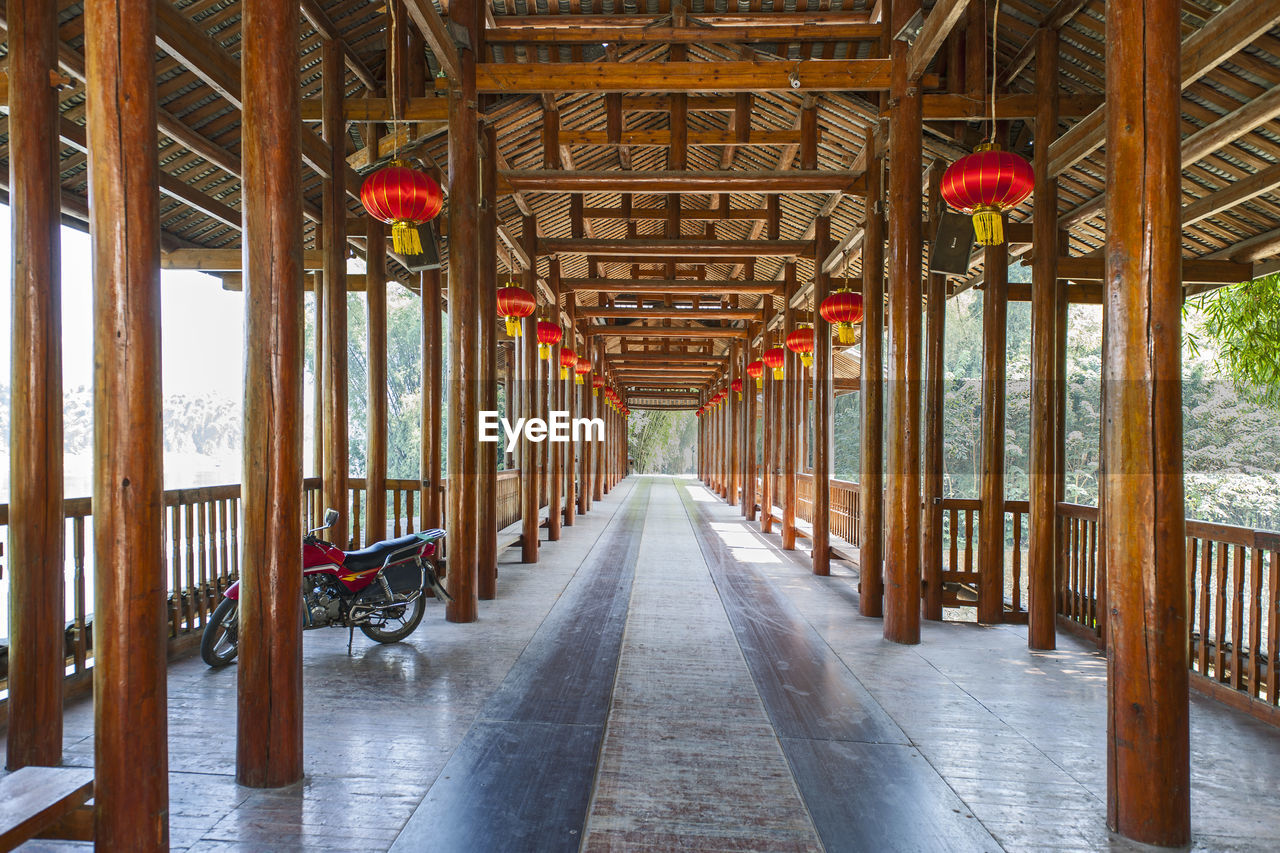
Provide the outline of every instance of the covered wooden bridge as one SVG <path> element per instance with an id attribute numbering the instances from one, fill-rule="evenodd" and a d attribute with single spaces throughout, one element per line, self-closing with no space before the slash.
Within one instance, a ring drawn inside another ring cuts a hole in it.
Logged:
<path id="1" fill-rule="evenodd" d="M 214 849 L 1128 849 L 1132 843 L 1269 850 L 1280 815 L 1271 781 L 1280 767 L 1280 535 L 1184 519 L 1179 314 L 1185 297 L 1280 267 L 1280 32 L 1274 0 L 1059 0 L 744 3 L 282 0 L 8 0 L 2 155 L 13 224 L 12 462 L 8 528 L 7 776 L 0 778 L 3 847 L 40 833 L 109 850 Z M 204 269 L 245 294 L 244 479 L 221 488 L 163 490 L 159 270 Z M 345 508 L 335 540 L 354 544 L 444 524 L 451 603 L 404 644 L 346 653 L 345 637 L 301 636 L 299 551 L 303 528 L 327 506 Z M 93 235 L 95 366 L 94 495 L 63 495 L 59 224 Z M 975 500 L 942 499 L 944 303 L 970 287 L 983 288 L 982 478 Z M 1032 195 L 1000 212 L 1005 242 L 962 253 L 952 275 L 930 272 L 945 214 L 943 171 L 985 140 L 1030 160 Z M 1063 502 L 1066 307 L 1076 301 L 1104 306 L 1102 506 Z M 422 296 L 421 479 L 387 479 L 386 291 L 401 285 Z M 1032 303 L 1031 499 L 1005 500 L 1005 311 L 1014 299 Z M 641 409 L 699 410 L 699 483 L 627 475 L 626 412 Z M 446 199 L 417 253 L 361 205 L 361 182 L 396 159 L 437 180 Z M 480 413 L 497 409 L 499 385 L 511 419 L 560 412 L 605 419 L 605 441 L 522 443 L 510 457 L 479 439 Z M 364 291 L 368 313 L 368 470 L 349 475 L 347 292 Z M 232 579 L 242 583 L 236 674 L 179 657 Z M 833 479 L 833 399 L 858 392 L 863 442 L 858 484 Z M 315 292 L 316 459 L 303 460 L 305 292 Z M 841 344 L 820 306 L 840 288 L 862 296 L 857 341 Z M 496 299 L 507 279 L 533 297 L 520 337 L 504 335 Z M 1008 283 L 1015 258 L 1032 263 L 1031 285 Z M 551 337 L 573 360 L 539 357 Z M 989 630 L 942 620 L 966 610 Z"/>

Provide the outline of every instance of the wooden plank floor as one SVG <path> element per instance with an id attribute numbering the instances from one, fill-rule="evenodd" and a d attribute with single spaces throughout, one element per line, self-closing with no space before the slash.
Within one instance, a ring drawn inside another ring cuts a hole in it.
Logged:
<path id="1" fill-rule="evenodd" d="M 306 781 L 290 788 L 258 792 L 234 784 L 235 668 L 209 671 L 196 657 L 170 668 L 171 835 L 174 850 L 591 850 L 1132 850 L 1105 830 L 1105 661 L 1066 636 L 1055 653 L 1029 653 L 1024 628 L 925 623 L 920 647 L 884 643 L 880 621 L 857 616 L 854 572 L 840 563 L 828 579 L 811 576 L 804 552 L 785 552 L 697 482 L 668 478 L 626 480 L 528 567 L 509 551 L 500 566 L 499 600 L 482 603 L 478 623 L 449 625 L 436 605 L 408 643 L 380 647 L 359 636 L 349 658 L 344 631 L 317 631 L 306 635 Z M 1193 824 L 1198 850 L 1275 850 L 1280 816 L 1280 732 L 1201 697 L 1192 696 Z M 66 712 L 66 762 L 76 767 L 92 764 L 92 710 L 81 701 Z M 31 842 L 26 850 L 74 850 L 73 843 Z"/>

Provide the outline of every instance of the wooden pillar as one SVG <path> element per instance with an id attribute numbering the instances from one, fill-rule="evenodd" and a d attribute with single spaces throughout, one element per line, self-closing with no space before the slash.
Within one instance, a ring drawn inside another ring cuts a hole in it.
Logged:
<path id="1" fill-rule="evenodd" d="M 925 619 L 940 621 L 943 617 L 943 526 L 944 432 L 945 369 L 944 358 L 945 312 L 947 280 L 945 275 L 929 274 L 927 280 L 926 305 L 924 411 L 923 439 L 924 443 L 922 560 L 923 586 L 922 614 Z M 931 222 L 938 222 L 945 207 L 940 194 L 942 163 L 936 160 L 930 174 L 928 202 Z"/>
<path id="2" fill-rule="evenodd" d="M 596 445 L 597 449 L 593 449 L 589 458 L 594 461 L 594 466 L 590 464 L 584 466 L 584 471 L 589 472 L 592 480 L 592 494 L 586 505 L 586 510 L 590 511 L 591 501 L 602 501 L 606 488 L 606 480 L 612 459 L 610 452 L 615 449 L 605 445 Z M 599 372 L 604 370 L 604 358 L 602 338 L 588 339 L 588 347 L 592 348 L 594 364 Z M 619 416 L 614 420 L 615 428 L 611 434 L 606 428 L 606 436 L 615 436 L 617 441 L 625 446 L 625 423 Z M 591 402 L 591 417 L 601 417 L 605 412 L 601 401 L 595 398 L 588 398 Z M 591 442 L 584 442 L 584 448 L 591 446 Z M 582 491 L 586 491 L 585 484 Z"/>
<path id="3" fill-rule="evenodd" d="M 830 575 L 830 481 L 834 451 L 833 407 L 834 391 L 832 356 L 831 326 L 821 315 L 819 308 L 832 289 L 830 275 L 821 270 L 821 261 L 830 251 L 830 219 L 824 216 L 816 218 L 814 242 L 816 263 L 815 277 L 814 314 L 813 398 L 814 436 L 813 471 L 813 534 L 812 569 L 814 574 L 822 576 Z"/>
<path id="4" fill-rule="evenodd" d="M 759 497 L 760 511 L 760 528 L 762 533 L 772 533 L 773 513 L 772 504 L 774 485 L 774 448 L 775 432 L 773 428 L 773 418 L 776 405 L 774 391 L 777 383 L 772 379 L 772 370 L 766 366 L 762 375 L 761 402 L 761 425 L 762 435 L 760 468 L 761 484 Z M 774 312 L 772 295 L 765 295 L 763 299 L 764 319 L 761 347 L 761 355 L 771 347 L 771 338 L 769 327 Z"/>
<path id="5" fill-rule="evenodd" d="M 888 454 L 887 458 L 884 638 L 909 645 L 920 642 L 921 485 L 920 476 L 921 292 L 921 89 L 907 80 L 907 44 L 899 39 L 892 42 L 891 107 L 889 153 L 888 345 L 889 349 L 887 411 Z M 920 0 L 900 0 L 893 4 L 890 32 L 900 31 L 921 8 Z"/>
<path id="6" fill-rule="evenodd" d="M 784 550 L 794 550 L 796 542 L 796 487 L 797 437 L 799 417 L 797 389 L 802 385 L 802 365 L 799 357 L 784 346 L 784 378 L 782 392 L 783 401 L 781 409 L 782 455 L 781 459 L 782 517 L 781 543 Z M 784 267 L 784 313 L 782 335 L 784 341 L 796 327 L 795 310 L 791 302 L 797 286 L 795 262 L 788 261 Z"/>
<path id="7" fill-rule="evenodd" d="M 863 282 L 864 304 L 860 390 L 861 418 L 860 476 L 862 517 L 859 538 L 860 583 L 859 590 L 859 611 L 865 617 L 882 617 L 884 596 L 883 565 L 885 527 L 884 520 L 884 227 L 883 187 L 884 161 L 876 151 L 875 132 L 867 135 L 867 183 L 868 187 L 863 248 Z"/>
<path id="8" fill-rule="evenodd" d="M 442 412 L 439 403 L 446 393 L 442 373 L 442 360 L 443 350 L 440 270 L 425 270 L 420 276 L 422 356 L 421 435 L 420 462 L 422 529 L 440 528 L 443 523 L 441 480 L 442 464 Z"/>
<path id="9" fill-rule="evenodd" d="M 521 476 L 522 548 L 522 561 L 526 563 L 538 562 L 539 542 L 539 457 L 536 444 L 522 437 L 520 441 Z M 521 392 L 522 416 L 527 420 L 538 416 L 540 408 L 539 357 L 537 335 L 538 314 L 536 312 L 525 321 L 525 333 L 523 337 L 522 384 Z M 532 259 L 536 256 L 536 220 L 532 217 L 523 217 L 522 244 Z M 537 270 L 535 264 L 524 272 L 524 288 L 533 294 L 537 294 Z M 553 346 L 551 355 L 553 362 L 557 355 Z"/>
<path id="10" fill-rule="evenodd" d="M 745 457 L 746 461 L 745 476 L 745 515 L 748 521 L 755 521 L 758 495 L 757 483 L 760 467 L 758 463 L 757 451 L 758 417 L 757 392 L 755 379 L 745 375 L 743 380 L 745 399 Z M 749 346 L 744 361 L 752 361 L 751 354 Z"/>
<path id="11" fill-rule="evenodd" d="M 607 465 L 607 446 L 598 443 L 585 440 L 581 445 L 578 471 L 580 486 L 578 494 L 578 511 L 581 515 L 589 512 L 594 486 L 594 474 L 593 461 L 599 465 Z M 602 412 L 599 401 L 589 398 L 584 398 L 583 412 L 585 417 L 599 416 Z M 590 357 L 594 357 L 595 339 L 587 337 L 585 343 Z M 611 425 L 606 416 L 606 437 L 610 434 Z M 600 365 L 600 359 L 596 358 L 595 363 Z"/>
<path id="12" fill-rule="evenodd" d="M 367 239 L 366 299 L 367 309 L 367 422 L 365 528 L 364 544 L 368 545 L 387 538 L 387 502 L 386 487 L 388 456 L 387 345 L 386 240 L 384 223 L 370 217 Z"/>
<path id="13" fill-rule="evenodd" d="M 980 456 L 979 579 L 977 621 L 983 624 L 997 624 L 1003 621 L 1003 598 L 1005 543 L 1004 505 L 1005 493 L 1005 434 L 1007 338 L 1007 307 L 1008 245 L 985 246 L 983 270 L 984 285 L 983 296 L 982 403 L 980 419 Z"/>
<path id="14" fill-rule="evenodd" d="M 479 269 L 479 291 L 476 307 L 475 321 L 478 329 L 477 354 L 479 369 L 478 406 L 481 411 L 497 411 L 497 358 L 496 325 L 497 273 L 496 264 L 497 234 L 497 144 L 495 127 L 482 127 L 484 142 L 483 148 L 479 234 L 477 249 Z M 477 533 L 477 598 L 484 601 L 497 598 L 497 493 L 498 443 L 485 442 L 478 446 Z"/>
<path id="15" fill-rule="evenodd" d="M 482 274 L 481 267 L 492 263 L 492 257 L 481 260 L 478 249 L 480 240 L 480 149 L 475 72 L 481 27 L 477 0 L 456 0 L 448 6 L 449 20 L 457 37 L 464 42 L 459 51 L 460 78 L 449 94 L 449 142 L 448 149 L 449 223 L 448 261 L 449 375 L 447 482 L 447 516 L 449 523 L 449 591 L 453 599 L 446 606 L 446 618 L 452 622 L 474 622 L 478 607 L 478 532 L 474 521 L 478 512 L 480 375 L 476 285 Z"/>
<path id="16" fill-rule="evenodd" d="M 1103 303 L 1109 337 L 1103 350 L 1104 440 L 1107 470 L 1105 508 L 1108 612 L 1108 823 L 1124 836 L 1149 844 L 1180 846 L 1190 841 L 1186 553 L 1182 453 L 1181 365 L 1180 92 L 1180 4 L 1173 0 L 1114 0 L 1106 5 L 1107 76 L 1106 218 L 1108 222 Z"/>
<path id="17" fill-rule="evenodd" d="M 351 527 L 348 488 L 349 471 L 348 390 L 348 325 L 346 269 L 347 238 L 346 233 L 346 194 L 342 174 L 346 167 L 346 133 L 343 109 L 345 68 L 341 42 L 327 40 L 321 49 L 323 136 L 333 152 L 329 164 L 334 176 L 322 181 L 323 280 L 324 339 L 323 398 L 323 461 L 321 490 L 324 506 L 339 510 L 339 519 L 329 531 L 332 541 L 342 546 L 359 537 Z"/>
<path id="18" fill-rule="evenodd" d="M 1057 477 L 1058 445 L 1058 373 L 1057 189 L 1056 178 L 1050 174 L 1048 148 L 1056 137 L 1058 96 L 1058 30 L 1043 27 L 1036 35 L 1036 82 L 1037 108 L 1034 164 L 1035 182 L 1033 223 L 1035 246 L 1032 274 L 1031 338 L 1032 382 L 1030 422 L 1029 542 L 1028 557 L 1028 646 L 1035 649 L 1056 648 L 1056 582 L 1055 578 Z"/>
<path id="19" fill-rule="evenodd" d="M 740 408 L 738 404 L 737 395 L 732 388 L 732 383 L 742 378 L 741 363 L 741 344 L 735 340 L 730 348 L 729 368 L 724 409 L 726 414 L 727 464 L 727 487 L 726 502 L 731 505 L 737 504 L 740 485 L 740 458 L 741 454 L 740 425 Z"/>
<path id="20" fill-rule="evenodd" d="M 324 468 L 324 395 L 325 381 L 323 377 L 325 361 L 324 348 L 324 325 L 325 319 L 323 274 L 303 273 L 311 279 L 311 288 L 314 298 L 314 330 L 313 353 L 314 362 L 313 385 L 313 423 L 312 427 L 313 453 L 313 476 L 322 479 Z M 323 248 L 323 228 L 317 226 L 316 248 Z M 323 502 L 323 489 L 321 488 L 319 497 Z"/>
<path id="21" fill-rule="evenodd" d="M 547 487 L 549 492 L 548 533 L 548 541 L 558 541 L 563 520 L 562 499 L 565 453 L 562 444 L 548 440 L 546 444 L 548 453 Z M 553 368 L 550 372 L 548 391 L 548 410 L 564 410 L 567 398 L 575 392 L 575 369 L 569 369 L 567 378 L 561 378 L 559 370 Z M 558 322 L 561 316 L 560 294 L 557 281 L 552 279 L 553 301 L 552 310 Z M 581 354 L 576 342 L 573 328 L 570 324 L 565 333 L 565 345 Z"/>
<path id="22" fill-rule="evenodd" d="M 504 407 L 503 416 L 513 423 L 518 407 L 515 403 L 517 380 L 516 382 L 517 339 L 500 342 L 500 346 L 504 351 Z M 509 470 L 516 467 L 514 450 L 510 452 L 505 452 L 505 439 L 504 442 L 504 468 Z"/>
<path id="23" fill-rule="evenodd" d="M 565 460 L 561 474 L 564 486 L 564 505 L 563 526 L 573 526 L 576 520 L 578 495 L 577 480 L 579 447 L 582 442 L 574 441 L 571 432 L 570 441 L 564 445 Z M 590 382 L 579 388 L 571 387 L 563 408 L 567 410 L 570 423 L 584 410 L 592 392 Z M 565 292 L 565 307 L 571 331 L 576 329 L 575 306 L 575 296 L 571 289 Z M 559 259 L 554 257 L 550 260 L 549 277 L 555 290 L 559 291 L 561 275 Z M 584 344 L 586 355 L 590 358 L 590 339 L 586 338 Z M 592 365 L 597 375 L 602 375 L 598 365 Z"/>
<path id="24" fill-rule="evenodd" d="M 167 594 L 163 536 L 160 247 L 153 0 L 90 0 L 84 8 L 88 158 L 94 285 L 94 668 L 95 841 L 102 850 L 160 851 L 168 849 L 168 765 L 166 676 Z M 288 130 L 272 141 L 287 152 Z M 283 96 L 280 112 L 297 120 Z M 300 498 L 300 482 L 294 485 L 294 507 Z M 296 7 L 281 14 L 296 21 Z M 57 187 L 57 171 L 44 176 Z M 300 371 L 301 351 L 291 367 Z M 291 101 L 297 103 L 296 80 Z M 250 142 L 244 154 L 256 151 Z"/>
<path id="25" fill-rule="evenodd" d="M 58 68 L 58 5 L 47 0 L 10 0 L 8 11 L 10 202 L 13 276 L 9 531 L 8 769 L 62 763 L 62 695 L 65 661 L 64 642 L 63 511 L 63 395 L 62 390 L 58 93 L 49 76 Z"/>

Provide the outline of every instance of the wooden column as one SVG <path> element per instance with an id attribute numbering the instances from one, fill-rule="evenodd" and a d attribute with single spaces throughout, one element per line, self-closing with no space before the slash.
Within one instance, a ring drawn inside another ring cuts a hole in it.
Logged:
<path id="1" fill-rule="evenodd" d="M 771 533 L 773 524 L 772 498 L 774 486 L 774 448 L 775 432 L 773 428 L 773 420 L 775 405 L 774 390 L 776 384 L 772 378 L 772 370 L 765 366 L 762 377 L 761 402 L 761 425 L 762 433 L 760 469 L 761 475 L 761 485 L 759 497 L 760 511 L 760 528 L 762 533 Z M 774 311 L 772 295 L 765 295 L 762 300 L 764 312 L 764 324 L 761 341 L 761 355 L 771 347 L 769 324 L 772 320 Z"/>
<path id="2" fill-rule="evenodd" d="M 324 395 L 325 381 L 323 377 L 325 360 L 324 349 L 324 325 L 325 319 L 323 274 L 303 273 L 310 278 L 312 291 L 314 298 L 314 330 L 313 353 L 314 362 L 313 385 L 313 423 L 312 427 L 313 453 L 313 476 L 322 479 L 324 468 Z M 323 227 L 316 227 L 316 248 L 323 248 Z M 323 501 L 323 488 L 320 492 L 320 500 Z"/>
<path id="3" fill-rule="evenodd" d="M 728 485 L 726 502 L 732 505 L 737 503 L 740 486 L 740 461 L 742 449 L 740 434 L 741 412 L 736 393 L 732 389 L 732 383 L 742 378 L 741 359 L 741 347 L 739 342 L 733 341 L 730 350 L 727 396 L 724 407 L 726 413 L 727 447 L 727 475 Z"/>
<path id="4" fill-rule="evenodd" d="M 546 441 L 548 455 L 548 468 L 547 472 L 549 497 L 548 528 L 548 541 L 558 541 L 563 520 L 562 499 L 565 454 L 561 443 Z M 566 406 L 565 402 L 575 389 L 575 370 L 570 368 L 567 378 L 562 379 L 558 369 L 551 369 L 548 388 L 548 410 L 563 410 Z M 576 343 L 572 325 L 565 332 L 565 345 L 580 353 Z M 553 286 L 554 302 L 551 310 L 558 319 L 561 315 L 558 287 Z"/>
<path id="5" fill-rule="evenodd" d="M 9 608 L 7 769 L 16 770 L 29 765 L 55 766 L 62 763 L 62 695 L 65 661 L 64 643 L 63 510 L 63 396 L 62 389 L 58 95 L 49 75 L 58 69 L 58 5 L 47 0 L 10 0 L 8 11 L 10 205 L 13 276 L 9 531 Z"/>
<path id="6" fill-rule="evenodd" d="M 921 485 L 920 480 L 921 287 L 921 94 L 918 85 L 907 81 L 907 44 L 901 40 L 892 41 L 891 107 L 889 153 L 888 345 L 889 349 L 887 413 L 888 456 L 887 461 L 884 638 L 909 645 L 920 642 Z M 898 32 L 921 7 L 920 0 L 900 0 L 893 4 L 890 31 Z"/>
<path id="7" fill-rule="evenodd" d="M 160 243 L 155 79 L 154 6 L 152 0 L 91 0 L 84 6 L 88 159 L 94 287 L 94 669 L 95 841 L 101 850 L 159 851 L 168 849 L 168 765 L 166 676 L 167 594 L 163 536 Z M 286 20 L 298 17 L 296 7 L 282 13 Z M 300 483 L 291 483 L 298 507 Z M 56 171 L 44 177 L 57 187 Z M 291 367 L 300 371 L 301 352 Z M 289 151 L 279 137 L 272 142 Z M 288 96 L 280 110 L 287 113 Z"/>
<path id="8" fill-rule="evenodd" d="M 342 174 L 346 167 L 346 132 L 343 111 L 345 68 L 341 42 L 328 40 L 321 49 L 323 136 L 333 151 L 329 165 L 335 176 L 322 181 L 323 280 L 324 339 L 323 398 L 323 462 L 321 491 L 324 505 L 339 511 L 340 517 L 327 534 L 341 547 L 358 536 L 349 519 L 348 342 L 346 263 L 346 195 Z"/>
<path id="9" fill-rule="evenodd" d="M 884 584 L 883 567 L 885 526 L 884 521 L 884 258 L 883 158 L 877 154 L 874 132 L 867 135 L 867 186 L 865 228 L 863 247 L 863 279 L 864 309 L 860 390 L 861 417 L 860 454 L 861 517 L 859 556 L 860 565 L 859 610 L 863 616 L 878 617 L 883 615 Z"/>
<path id="10" fill-rule="evenodd" d="M 591 464 L 584 466 L 584 470 L 590 472 L 593 480 L 592 494 L 586 505 L 586 510 L 590 511 L 591 501 L 602 501 L 606 490 L 606 480 L 611 464 L 610 452 L 616 449 L 605 444 L 596 446 L 591 452 L 590 458 L 594 461 L 594 470 Z M 602 339 L 588 339 L 587 346 L 592 349 L 593 362 L 599 372 L 604 370 L 604 357 Z M 591 417 L 599 417 L 606 414 L 601 400 L 588 397 L 591 401 Z M 615 422 L 616 429 L 611 434 L 620 437 L 615 440 L 625 445 L 625 425 L 620 417 Z M 584 448 L 590 446 L 591 442 L 584 442 Z M 611 435 L 606 429 L 607 438 Z M 583 491 L 587 490 L 584 484 Z"/>
<path id="11" fill-rule="evenodd" d="M 477 357 L 479 368 L 478 406 L 481 411 L 497 411 L 497 357 L 496 326 L 497 273 L 496 264 L 497 234 L 497 144 L 495 127 L 482 127 L 484 142 L 483 148 L 479 234 L 477 245 L 479 272 L 479 292 L 476 301 L 475 322 L 478 328 Z M 477 598 L 484 601 L 497 598 L 497 494 L 498 444 L 486 442 L 478 446 L 477 533 Z"/>
<path id="12" fill-rule="evenodd" d="M 564 505 L 563 522 L 564 526 L 573 526 L 576 520 L 578 495 L 577 482 L 579 442 L 573 441 L 571 436 L 571 441 L 564 446 L 565 459 L 562 472 L 564 488 Z M 583 412 L 592 393 L 591 387 L 589 382 L 579 389 L 571 388 L 563 408 L 567 410 L 570 423 Z M 575 298 L 572 289 L 565 293 L 565 306 L 570 329 L 576 329 L 575 312 Z M 549 277 L 553 284 L 553 289 L 560 290 L 560 264 L 558 258 L 552 258 L 549 263 Z M 589 337 L 585 345 L 590 356 Z M 593 365 L 599 376 L 599 365 Z"/>
<path id="13" fill-rule="evenodd" d="M 505 351 L 504 360 L 504 407 L 503 416 L 513 423 L 518 407 L 515 403 L 517 380 L 516 382 L 517 340 L 503 340 L 499 347 Z M 516 467 L 515 451 L 505 452 L 505 439 L 504 443 L 504 467 L 509 470 Z"/>
<path id="14" fill-rule="evenodd" d="M 1114 0 L 1106 5 L 1107 232 L 1104 307 L 1109 338 L 1103 349 L 1104 441 L 1106 459 L 1105 548 L 1108 571 L 1108 814 L 1111 827 L 1136 841 L 1172 847 L 1190 842 L 1187 626 L 1181 389 L 1180 70 L 1180 4 L 1172 0 Z"/>
<path id="15" fill-rule="evenodd" d="M 796 541 L 796 482 L 798 403 L 797 389 L 802 383 L 800 358 L 784 346 L 784 378 L 782 392 L 781 420 L 782 446 L 781 462 L 782 518 L 781 543 L 784 550 L 794 550 Z M 795 310 L 791 304 L 797 285 L 795 262 L 788 261 L 784 267 L 784 313 L 782 335 L 783 342 L 796 327 Z"/>
<path id="16" fill-rule="evenodd" d="M 538 562 L 539 540 L 539 470 L 537 445 L 523 437 L 520 442 L 521 476 L 522 562 L 533 563 Z M 524 349 L 522 364 L 521 391 L 522 415 L 526 420 L 537 417 L 540 409 L 539 356 L 537 337 L 537 312 L 525 320 Z M 536 257 L 536 220 L 532 217 L 523 217 L 522 245 L 532 258 Z M 524 271 L 523 287 L 537 298 L 537 264 Z M 552 359 L 556 359 L 556 350 L 552 347 Z"/>
<path id="17" fill-rule="evenodd" d="M 945 275 L 929 274 L 927 279 L 926 304 L 924 411 L 923 508 L 922 555 L 923 593 L 922 612 L 925 619 L 940 621 L 943 617 L 943 514 L 942 505 L 944 473 L 944 422 L 943 415 L 945 395 L 944 351 L 945 311 L 947 280 Z M 940 194 L 940 186 L 943 170 L 941 161 L 935 161 L 930 173 L 928 202 L 931 222 L 938 222 L 945 207 Z"/>
<path id="18" fill-rule="evenodd" d="M 1007 307 L 1008 245 L 986 246 L 984 254 L 982 385 L 980 473 L 979 492 L 981 507 L 979 522 L 979 584 L 976 621 L 983 624 L 997 624 L 1003 621 L 1003 593 L 1005 546 L 1004 502 L 1005 494 L 1005 434 L 1007 338 Z"/>
<path id="19" fill-rule="evenodd" d="M 459 51 L 460 78 L 449 94 L 449 142 L 448 149 L 449 223 L 448 260 L 449 374 L 447 481 L 447 516 L 449 524 L 448 588 L 453 600 L 446 604 L 446 618 L 452 622 L 474 622 L 478 607 L 478 533 L 474 520 L 478 514 L 479 445 L 480 372 L 476 290 L 483 266 L 479 255 L 480 229 L 479 144 L 475 66 L 479 50 L 480 26 L 477 0 L 456 0 L 448 6 L 449 21 L 456 36 L 465 42 Z"/>
<path id="20" fill-rule="evenodd" d="M 386 236 L 383 223 L 370 217 L 367 238 L 366 298 L 367 310 L 367 422 L 365 527 L 364 544 L 368 545 L 388 538 L 386 485 L 388 457 L 387 368 Z"/>
<path id="21" fill-rule="evenodd" d="M 1032 271 L 1031 341 L 1032 379 L 1030 423 L 1029 541 L 1028 558 L 1028 646 L 1035 649 L 1056 648 L 1055 605 L 1056 516 L 1058 447 L 1061 437 L 1058 432 L 1057 254 L 1057 179 L 1050 173 L 1048 148 L 1056 137 L 1058 96 L 1058 30 L 1043 27 L 1036 35 L 1036 83 L 1037 107 L 1034 164 L 1035 181 L 1033 226 L 1036 251 Z"/>
<path id="22" fill-rule="evenodd" d="M 745 472 L 745 515 L 748 521 L 754 521 L 756 517 L 756 509 L 758 494 L 757 482 L 759 471 L 757 452 L 758 417 L 757 392 L 755 379 L 745 375 L 743 380 L 745 399 L 745 457 L 746 461 Z M 753 361 L 749 346 L 744 361 Z"/>
<path id="23" fill-rule="evenodd" d="M 441 480 L 442 464 L 442 412 L 439 403 L 446 393 L 442 373 L 442 360 L 443 350 L 440 270 L 427 270 L 420 274 L 422 357 L 423 372 L 422 376 L 420 474 L 423 492 L 420 501 L 423 529 L 441 528 L 443 522 Z"/>
<path id="24" fill-rule="evenodd" d="M 584 441 L 581 446 L 578 471 L 581 485 L 578 494 L 578 513 L 583 514 L 589 513 L 594 483 L 594 476 L 593 460 L 596 464 L 605 465 L 607 460 L 606 446 L 596 442 Z M 596 417 L 603 413 L 600 401 L 584 397 L 583 413 L 584 417 Z M 593 350 L 596 339 L 588 337 L 585 344 L 589 351 Z M 610 433 L 609 424 L 606 428 L 606 437 Z M 600 363 L 598 358 L 595 363 Z"/>
<path id="25" fill-rule="evenodd" d="M 814 436 L 813 471 L 813 534 L 812 569 L 814 574 L 822 576 L 830 575 L 830 481 L 834 451 L 833 418 L 834 383 L 833 378 L 831 326 L 822 316 L 818 309 L 832 290 L 830 274 L 822 272 L 820 262 L 815 273 L 814 314 L 813 398 Z M 815 258 L 825 258 L 830 250 L 830 219 L 824 216 L 815 220 Z"/>

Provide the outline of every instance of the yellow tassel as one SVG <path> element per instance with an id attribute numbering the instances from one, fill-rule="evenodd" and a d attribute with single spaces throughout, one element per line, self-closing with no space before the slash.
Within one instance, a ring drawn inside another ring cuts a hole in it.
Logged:
<path id="1" fill-rule="evenodd" d="M 742 393 L 738 391 L 737 397 L 738 401 L 742 402 L 743 397 Z"/>
<path id="2" fill-rule="evenodd" d="M 1003 217 L 999 210 L 994 208 L 978 208 L 972 216 L 977 244 L 984 246 L 1002 245 L 1004 241 L 1002 223 Z"/>
<path id="3" fill-rule="evenodd" d="M 774 381 L 781 381 L 784 377 L 784 369 L 780 367 L 772 369 L 773 377 Z"/>
<path id="4" fill-rule="evenodd" d="M 509 337 L 513 338 L 521 336 L 521 326 L 520 321 L 517 317 L 508 316 L 505 321 L 506 325 L 506 332 Z"/>
<path id="5" fill-rule="evenodd" d="M 546 344 L 539 344 L 539 358 L 550 358 L 550 346 Z"/>
<path id="6" fill-rule="evenodd" d="M 801 358 L 803 363 L 806 368 L 811 368 L 813 363 L 813 359 L 811 354 L 806 353 L 802 353 Z"/>
<path id="7" fill-rule="evenodd" d="M 420 255 L 423 251 L 419 235 L 415 226 L 408 221 L 400 220 L 393 223 L 392 232 L 393 247 L 396 252 L 403 255 Z"/>
<path id="8" fill-rule="evenodd" d="M 593 397 L 598 397 L 599 395 L 599 390 L 598 388 L 594 388 L 593 387 L 592 392 Z"/>
<path id="9" fill-rule="evenodd" d="M 582 375 L 576 373 L 575 378 L 575 384 L 580 385 L 584 384 L 584 379 Z"/>
<path id="10" fill-rule="evenodd" d="M 761 391 L 763 387 L 763 376 L 755 378 L 755 382 L 757 391 Z"/>
<path id="11" fill-rule="evenodd" d="M 560 379 L 563 380 L 568 377 L 568 369 L 565 367 L 561 367 L 560 372 Z"/>
<path id="12" fill-rule="evenodd" d="M 838 324 L 839 336 L 840 344 L 849 345 L 856 343 L 856 332 L 853 324 L 843 322 Z"/>

